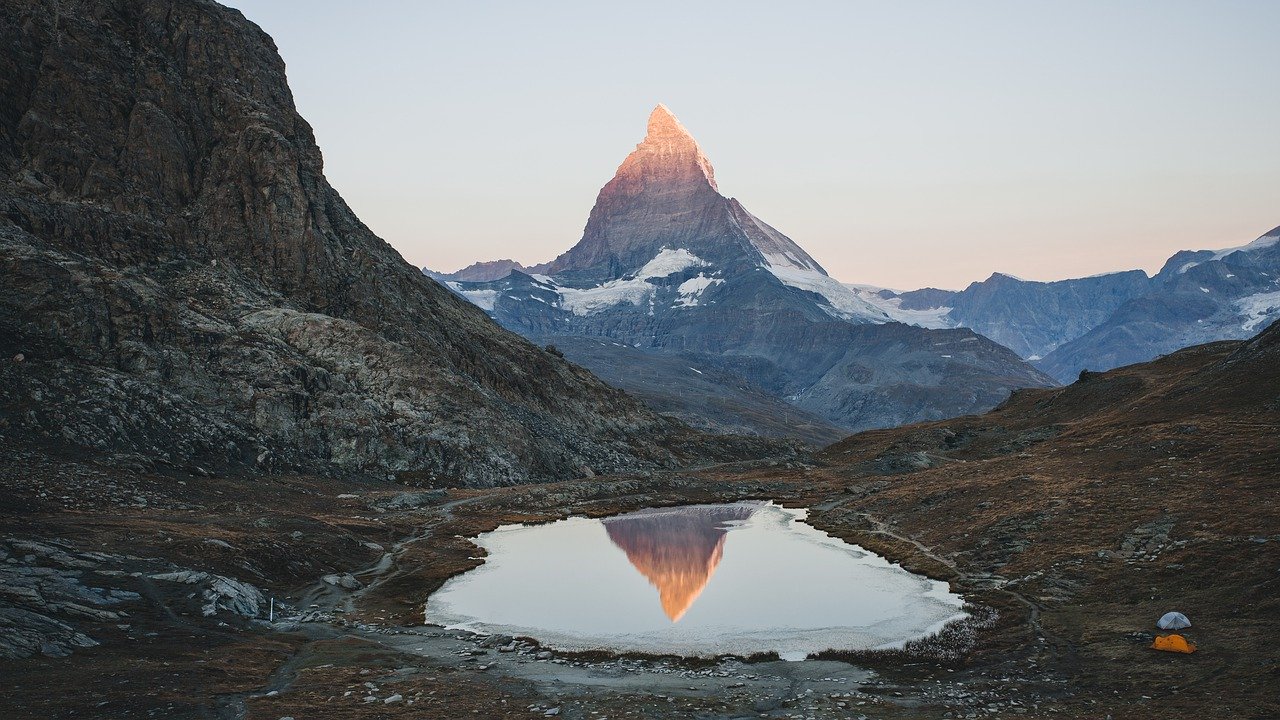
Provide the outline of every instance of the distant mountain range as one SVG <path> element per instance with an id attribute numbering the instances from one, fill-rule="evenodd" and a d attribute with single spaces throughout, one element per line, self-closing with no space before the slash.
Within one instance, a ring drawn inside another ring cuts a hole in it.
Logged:
<path id="1" fill-rule="evenodd" d="M 508 260 L 477 264 L 453 274 L 432 273 L 508 328 L 541 342 L 555 344 L 570 358 L 606 378 L 623 376 L 622 385 L 651 404 L 707 429 L 834 437 L 842 432 L 983 411 L 1002 401 L 1016 387 L 1052 385 L 1052 380 L 1020 360 L 1015 353 L 965 328 L 936 330 L 895 323 L 878 301 L 829 277 L 819 263 L 793 241 L 746 210 L 739 201 L 719 194 L 712 166 L 690 134 L 661 104 L 650 114 L 646 136 L 600 192 L 580 241 L 553 261 L 530 269 Z M 778 407 L 778 399 L 794 407 L 802 433 Z"/>
<path id="2" fill-rule="evenodd" d="M 526 273 L 540 273 L 546 270 L 546 264 L 535 266 L 527 267 L 516 261 L 509 259 L 477 262 L 460 270 L 450 273 L 440 273 L 423 267 L 423 272 L 434 279 L 441 281 L 485 282 L 502 279 L 514 271 Z"/>
<path id="3" fill-rule="evenodd" d="M 1273 229 L 1245 246 L 1223 250 L 1182 251 L 1172 256 L 1154 278 L 1139 269 L 1055 282 L 1033 282 L 998 273 L 961 291 L 926 289 L 900 293 L 863 287 L 853 289 L 896 320 L 928 327 L 968 327 L 1008 347 L 1063 383 L 1073 381 L 1082 370 L 1105 370 L 1154 358 L 1181 348 L 1210 341 L 1248 338 L 1280 316 L 1280 228 Z"/>

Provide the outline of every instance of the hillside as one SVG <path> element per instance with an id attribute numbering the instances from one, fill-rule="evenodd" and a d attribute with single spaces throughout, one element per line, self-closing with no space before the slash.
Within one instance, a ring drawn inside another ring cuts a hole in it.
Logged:
<path id="1" fill-rule="evenodd" d="M 295 108 L 273 40 L 235 11 L 207 1 L 130 0 L 69 6 L 52 15 L 44 3 L 7 0 L 0 15 L 0 35 L 8 49 L 0 67 L 0 352 L 0 440 L 137 468 L 372 474 L 412 472 L 427 482 L 493 485 L 676 464 L 745 451 L 740 441 L 716 444 L 655 413 L 578 368 L 493 324 L 484 314 L 423 275 L 361 223 L 325 179 L 313 132 Z"/>
<path id="2" fill-rule="evenodd" d="M 1280 446 L 1273 438 L 1280 421 L 1280 322 L 1253 338 L 1189 347 L 1152 362 L 1087 375 L 1064 389 L 1022 391 L 988 415 L 852 436 L 822 452 L 827 469 L 851 496 L 814 522 L 875 547 L 896 547 L 904 556 L 1000 606 L 1016 622 L 979 643 L 975 663 L 993 677 L 1030 660 L 1036 679 L 1059 677 L 1064 686 L 1052 692 L 1075 707 L 1072 716 L 1159 717 L 1182 712 L 1201 717 L 1270 717 L 1275 711 L 1272 627 L 1280 595 L 1280 508 L 1272 500 L 1280 490 Z M 1201 650 L 1186 663 L 1149 650 L 1156 617 L 1176 608 L 1194 622 L 1188 634 Z"/>

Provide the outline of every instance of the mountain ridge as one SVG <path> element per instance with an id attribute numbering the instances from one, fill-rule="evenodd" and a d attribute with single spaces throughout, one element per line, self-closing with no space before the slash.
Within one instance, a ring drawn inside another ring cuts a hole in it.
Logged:
<path id="1" fill-rule="evenodd" d="M 1027 281 L 1000 271 L 959 291 L 928 289 L 907 292 L 881 291 L 866 295 L 897 320 L 927 327 L 968 327 L 1008 347 L 1060 381 L 1069 382 L 1083 370 L 1106 370 L 1125 364 L 1146 361 L 1179 348 L 1205 342 L 1248 337 L 1263 324 L 1280 316 L 1280 227 L 1245 245 L 1219 250 L 1180 251 L 1171 256 L 1157 274 L 1149 277 L 1143 270 L 1130 270 L 1056 281 Z"/>

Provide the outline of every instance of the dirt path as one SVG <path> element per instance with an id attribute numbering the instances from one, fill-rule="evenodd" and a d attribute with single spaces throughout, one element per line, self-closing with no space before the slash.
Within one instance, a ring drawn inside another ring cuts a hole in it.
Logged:
<path id="1" fill-rule="evenodd" d="M 373 564 L 350 574 L 363 584 L 360 588 L 348 590 L 318 579 L 300 592 L 296 613 L 282 613 L 276 622 L 307 634 L 308 639 L 271 674 L 265 685 L 250 691 L 221 696 L 217 699 L 216 712 L 219 720 L 243 720 L 247 714 L 246 701 L 253 697 L 287 691 L 296 677 L 296 669 L 311 652 L 316 641 L 349 636 L 381 642 L 380 638 L 326 622 L 334 612 L 352 612 L 359 599 L 398 572 L 397 561 L 410 545 L 430 539 L 436 528 L 452 519 L 455 508 L 483 500 L 484 495 L 450 501 L 423 510 L 428 513 L 421 532 L 398 541 Z M 314 621 L 297 622 L 297 618 L 314 618 Z"/>
<path id="2" fill-rule="evenodd" d="M 399 540 L 374 563 L 369 567 L 350 573 L 362 586 L 351 591 L 318 579 L 299 594 L 298 608 L 304 613 L 309 610 L 353 612 L 357 601 L 382 583 L 399 573 L 397 562 L 409 546 L 431 538 L 436 528 L 453 519 L 453 512 L 456 508 L 487 499 L 483 495 L 446 502 L 423 510 L 430 515 L 425 516 L 422 532 Z"/>
<path id="3" fill-rule="evenodd" d="M 1043 607 L 1031 598 L 1007 586 L 1008 579 L 994 573 L 985 573 L 978 575 L 966 572 L 950 559 L 937 554 L 919 541 L 893 531 L 888 524 L 867 512 L 851 511 L 850 515 L 860 518 L 870 525 L 871 529 L 864 532 L 886 537 L 911 546 L 924 556 L 950 569 L 961 583 L 971 588 L 984 587 L 1008 596 L 1027 608 L 1027 622 L 1036 637 L 1045 641 L 1041 644 L 1049 657 L 1040 658 L 1051 663 L 1062 660 L 1073 661 L 1076 652 L 1073 645 L 1045 628 L 1042 622 Z M 833 511 L 853 501 L 852 498 L 831 501 L 814 506 L 815 510 L 826 512 Z M 992 581 L 998 584 L 990 588 Z"/>

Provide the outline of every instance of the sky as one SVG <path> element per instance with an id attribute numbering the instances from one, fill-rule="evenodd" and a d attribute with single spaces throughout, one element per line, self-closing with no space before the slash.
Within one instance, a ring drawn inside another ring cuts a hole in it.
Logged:
<path id="1" fill-rule="evenodd" d="M 644 134 L 648 113 L 659 101 L 671 108 L 709 155 L 721 190 L 797 242 L 839 280 L 905 289 L 927 286 L 959 288 L 998 271 L 1029 279 L 1055 280 L 1135 267 L 1154 272 L 1173 251 L 1242 245 L 1280 223 L 1280 2 L 1155 0 L 820 2 L 421 2 L 309 0 L 230 0 L 274 38 L 285 61 L 298 109 L 315 129 L 329 179 L 366 224 L 415 264 L 449 272 L 477 260 L 511 258 L 530 264 L 551 259 L 577 242 L 599 189 Z"/>

